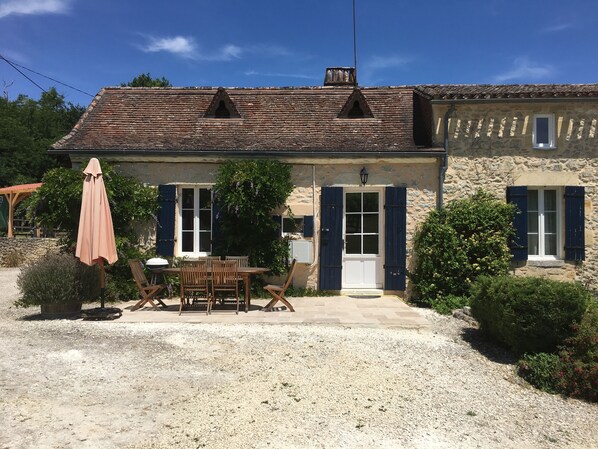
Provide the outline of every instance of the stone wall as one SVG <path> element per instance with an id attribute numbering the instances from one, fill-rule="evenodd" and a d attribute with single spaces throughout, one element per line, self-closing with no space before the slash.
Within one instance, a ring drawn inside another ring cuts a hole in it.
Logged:
<path id="1" fill-rule="evenodd" d="M 539 102 L 535 104 L 516 102 L 479 103 L 457 104 L 449 119 L 449 167 L 446 175 L 444 192 L 446 201 L 467 196 L 481 188 L 491 191 L 501 198 L 505 198 L 507 186 L 514 185 L 544 187 L 585 186 L 585 226 L 586 260 L 582 263 L 565 262 L 544 264 L 531 262 L 513 266 L 514 273 L 540 275 L 569 280 L 575 279 L 598 289 L 598 240 L 596 234 L 598 227 L 598 214 L 595 209 L 598 204 L 598 138 L 597 134 L 598 102 Z M 555 149 L 532 149 L 533 114 L 554 114 L 557 144 Z M 447 105 L 434 105 L 436 142 L 442 144 L 444 132 L 442 119 L 447 109 Z"/>
<path id="2" fill-rule="evenodd" d="M 314 259 L 314 264 L 299 264 L 295 281 L 296 286 L 317 288 L 318 281 L 319 225 L 320 206 L 319 199 L 322 186 L 341 186 L 347 188 L 359 188 L 359 171 L 365 165 L 369 172 L 368 189 L 377 189 L 382 192 L 385 186 L 406 186 L 408 194 L 407 238 L 408 266 L 411 266 L 411 257 L 413 245 L 413 237 L 417 224 L 423 220 L 428 213 L 436 207 L 436 195 L 438 183 L 438 162 L 434 158 L 415 160 L 405 159 L 373 160 L 357 162 L 337 162 L 321 160 L 313 164 L 293 164 L 292 177 L 295 188 L 287 202 L 295 215 L 314 215 L 314 232 L 312 252 Z M 176 162 L 169 161 L 159 162 L 137 162 L 128 163 L 120 160 L 119 166 L 123 174 L 135 177 L 141 181 L 153 185 L 168 183 L 202 185 L 210 186 L 214 183 L 219 165 L 218 163 Z"/>
<path id="3" fill-rule="evenodd" d="M 41 239 L 35 238 L 0 238 L 0 267 L 13 266 L 15 261 L 20 261 L 19 266 L 23 265 L 28 262 L 35 261 L 42 257 L 49 252 L 59 252 L 58 239 L 50 238 L 45 238 Z"/>

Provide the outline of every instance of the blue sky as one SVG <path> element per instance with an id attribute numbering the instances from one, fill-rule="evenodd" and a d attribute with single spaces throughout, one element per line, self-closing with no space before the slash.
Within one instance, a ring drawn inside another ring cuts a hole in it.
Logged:
<path id="1" fill-rule="evenodd" d="M 68 101 L 86 106 L 92 97 L 52 82 L 21 67 L 30 69 L 94 95 L 104 86 L 115 86 L 147 71 L 154 77 L 166 77 L 175 86 L 286 86 L 321 85 L 326 66 L 353 66 L 352 0 L 143 0 L 0 0 L 0 55 L 14 63 L 29 77 L 44 88 L 55 85 Z M 593 0 L 427 0 L 356 0 L 357 26 L 358 81 L 361 86 L 421 84 L 483 83 L 598 83 L 598 4 Z M 21 93 L 37 99 L 41 91 L 4 61 L 0 60 L 0 86 L 12 100 Z"/>

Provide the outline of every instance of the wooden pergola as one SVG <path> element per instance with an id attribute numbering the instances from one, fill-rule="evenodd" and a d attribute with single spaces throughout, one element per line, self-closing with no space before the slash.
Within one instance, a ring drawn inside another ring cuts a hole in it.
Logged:
<path id="1" fill-rule="evenodd" d="M 9 209 L 9 214 L 7 236 L 9 238 L 13 238 L 14 210 L 17 204 L 28 197 L 40 187 L 43 183 L 34 183 L 32 184 L 26 184 L 0 188 L 0 194 L 7 197 Z"/>

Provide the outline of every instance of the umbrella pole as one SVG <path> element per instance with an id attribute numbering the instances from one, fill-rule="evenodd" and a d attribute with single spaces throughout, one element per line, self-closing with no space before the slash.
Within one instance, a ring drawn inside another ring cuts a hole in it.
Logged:
<path id="1" fill-rule="evenodd" d="M 101 303 L 101 308 L 104 309 L 105 303 L 105 297 L 104 299 L 105 291 L 105 272 L 103 260 L 102 259 L 99 263 L 100 267 L 100 283 Z"/>

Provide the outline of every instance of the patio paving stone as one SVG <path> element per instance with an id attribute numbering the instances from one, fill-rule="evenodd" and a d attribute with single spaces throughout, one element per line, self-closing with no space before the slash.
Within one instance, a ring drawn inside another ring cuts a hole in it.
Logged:
<path id="1" fill-rule="evenodd" d="M 304 324 L 340 325 L 344 326 L 421 329 L 425 330 L 431 328 L 431 324 L 423 315 L 394 296 L 383 296 L 375 299 L 353 298 L 345 296 L 326 297 L 289 298 L 295 309 L 295 313 L 284 310 L 264 312 L 259 308 L 267 303 L 266 299 L 254 299 L 248 314 L 241 310 L 236 316 L 234 307 L 229 304 L 223 308 L 218 304 L 209 317 L 205 313 L 205 309 L 186 311 L 178 315 L 178 298 L 164 300 L 169 308 L 156 311 L 149 306 L 132 312 L 130 308 L 134 302 L 118 304 L 124 309 L 122 317 L 117 322 L 193 323 Z"/>

